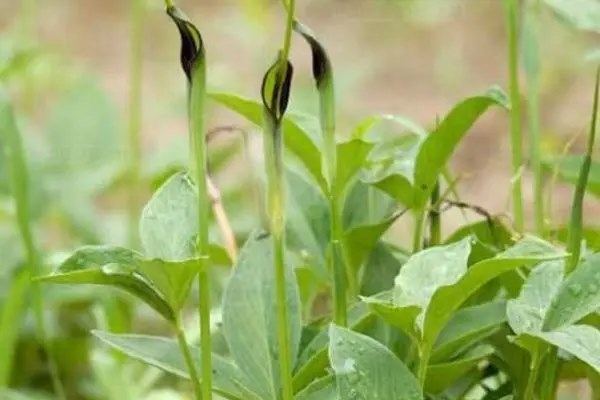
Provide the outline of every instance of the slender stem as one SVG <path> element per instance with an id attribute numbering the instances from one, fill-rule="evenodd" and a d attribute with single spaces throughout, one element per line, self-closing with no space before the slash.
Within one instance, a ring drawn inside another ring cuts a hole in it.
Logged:
<path id="1" fill-rule="evenodd" d="M 190 137 L 192 152 L 192 169 L 198 190 L 198 254 L 199 314 L 201 338 L 202 386 L 202 400 L 212 400 L 212 344 L 210 326 L 211 296 L 211 290 L 209 270 L 209 246 L 210 208 L 211 200 L 208 192 L 207 181 L 208 174 L 207 169 L 207 153 L 205 123 L 204 117 L 206 97 L 205 88 L 206 84 L 205 64 L 196 67 L 192 81 L 190 95 Z"/>
<path id="2" fill-rule="evenodd" d="M 193 359 L 189 346 L 186 339 L 184 331 L 179 320 L 176 323 L 176 331 L 178 342 L 184 358 L 189 373 L 193 388 L 195 397 L 196 400 L 202 400 L 202 389 L 203 385 L 201 385 L 198 379 L 198 375 Z"/>
<path id="3" fill-rule="evenodd" d="M 431 347 L 426 343 L 422 343 L 421 346 L 419 364 L 418 363 L 417 379 L 419 383 L 421 388 L 424 388 L 427 371 L 431 351 Z"/>
<path id="4" fill-rule="evenodd" d="M 429 211 L 430 227 L 430 232 L 429 245 L 434 246 L 439 245 L 441 241 L 441 216 L 439 208 L 440 192 L 440 187 L 438 182 L 435 187 L 432 193 L 431 198 L 431 210 Z"/>
<path id="5" fill-rule="evenodd" d="M 285 192 L 283 153 L 284 140 L 280 121 L 267 119 L 266 133 L 264 142 L 268 183 L 268 205 L 270 213 L 270 229 L 273 237 L 274 271 L 276 286 L 276 299 L 278 354 L 283 400 L 293 400 L 292 369 L 290 349 L 290 341 L 288 325 L 288 315 L 286 285 L 285 250 Z M 287 20 L 282 50 L 280 54 L 277 79 L 282 83 L 287 73 L 287 66 L 291 43 L 291 36 L 295 9 L 294 0 L 290 0 L 287 6 Z M 275 94 L 276 98 L 275 104 L 279 105 L 284 84 L 279 84 L 280 90 Z M 281 118 L 284 110 L 276 110 L 277 116 Z"/>
<path id="6" fill-rule="evenodd" d="M 535 400 L 535 386 L 537 379 L 542 357 L 541 358 L 540 350 L 537 345 L 533 352 L 532 352 L 528 378 L 524 393 L 524 400 Z"/>
<path id="7" fill-rule="evenodd" d="M 138 230 L 140 182 L 141 160 L 141 140 L 140 136 L 142 112 L 141 91 L 142 76 L 143 36 L 145 0 L 131 0 L 131 12 L 130 73 L 128 130 L 128 171 L 129 175 L 128 194 L 128 231 L 129 243 L 131 247 L 136 247 L 138 242 Z"/>
<path id="8" fill-rule="evenodd" d="M 413 253 L 419 252 L 423 246 L 423 237 L 424 225 L 426 213 L 424 209 L 420 209 L 415 211 L 415 216 L 414 221 L 415 225 L 413 229 Z"/>
<path id="9" fill-rule="evenodd" d="M 539 6 L 536 0 L 534 4 L 530 5 L 528 9 L 526 22 L 527 42 L 525 58 L 525 68 L 527 72 L 528 90 L 528 108 L 530 151 L 531 164 L 533 172 L 534 214 L 535 233 L 542 237 L 546 231 L 545 226 L 544 196 L 543 193 L 543 172 L 541 160 L 540 96 L 540 86 L 538 38 L 539 38 L 538 23 Z"/>
<path id="10" fill-rule="evenodd" d="M 511 116 L 511 135 L 512 157 L 512 174 L 513 178 L 512 187 L 512 192 L 513 210 L 516 230 L 522 232 L 524 228 L 522 190 L 521 168 L 523 164 L 522 159 L 521 105 L 519 89 L 518 62 L 518 0 L 506 0 L 506 15 L 508 35 L 508 45 L 509 59 L 508 63 L 510 86 L 510 95 L 512 107 Z"/>
<path id="11" fill-rule="evenodd" d="M 554 400 L 556 391 L 556 381 L 558 369 L 559 361 L 558 359 L 557 348 L 553 347 L 550 351 L 547 357 L 547 361 L 545 369 L 543 373 L 543 377 L 542 382 L 540 386 L 541 390 L 539 398 L 541 400 Z"/>

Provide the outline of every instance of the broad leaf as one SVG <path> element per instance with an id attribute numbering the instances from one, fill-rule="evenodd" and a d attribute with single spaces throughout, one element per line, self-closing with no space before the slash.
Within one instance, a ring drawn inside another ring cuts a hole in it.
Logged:
<path id="1" fill-rule="evenodd" d="M 354 139 L 337 144 L 337 175 L 335 185 L 335 190 L 339 196 L 343 195 L 347 190 L 349 185 L 358 174 L 361 169 L 364 168 L 370 151 L 373 147 L 373 144 L 359 139 Z"/>
<path id="2" fill-rule="evenodd" d="M 541 331 L 545 316 L 554 296 L 558 292 L 564 273 L 564 262 L 561 260 L 542 263 L 532 270 L 521 290 L 519 297 L 508 301 L 506 311 L 509 324 L 514 332 L 519 335 L 523 333 Z"/>
<path id="3" fill-rule="evenodd" d="M 284 117 L 282 122 L 285 139 L 284 141 L 286 148 L 300 161 L 326 194 L 327 185 L 322 172 L 321 154 L 317 145 L 311 135 L 290 117 Z M 209 96 L 222 105 L 241 115 L 256 125 L 260 126 L 263 121 L 263 107 L 261 103 L 256 101 L 244 98 L 236 95 L 223 93 L 213 93 Z"/>
<path id="4" fill-rule="evenodd" d="M 365 266 L 361 281 L 360 295 L 365 296 L 371 296 L 381 292 L 389 290 L 393 288 L 393 280 L 398 274 L 401 267 L 406 261 L 406 259 L 400 259 L 394 255 L 387 245 L 380 241 L 374 248 L 367 260 Z"/>
<path id="5" fill-rule="evenodd" d="M 189 372 L 177 341 L 162 337 L 132 334 L 115 334 L 99 331 L 91 332 L 103 342 L 132 358 L 153 366 L 180 377 L 189 379 Z M 243 386 L 241 372 L 235 365 L 218 355 L 213 353 L 213 390 L 228 399 L 260 399 Z M 201 372 L 200 349 L 190 345 L 193 360 L 200 378 L 202 376 Z"/>
<path id="6" fill-rule="evenodd" d="M 184 173 L 177 173 L 165 182 L 154 194 L 143 210 L 140 222 L 140 236 L 146 255 L 151 258 L 158 258 L 168 261 L 180 261 L 195 258 L 196 254 L 196 240 L 198 233 L 198 197 L 196 189 L 189 176 Z"/>
<path id="7" fill-rule="evenodd" d="M 334 325 L 330 329 L 330 338 L 329 357 L 336 379 L 338 394 L 341 399 L 348 399 L 411 400 L 423 399 L 423 395 L 416 379 L 405 365 L 383 345 L 371 338 Z"/>
<path id="8" fill-rule="evenodd" d="M 547 342 L 567 352 L 572 354 L 576 357 L 594 368 L 600 374 L 600 331 L 590 326 L 584 325 L 571 325 L 569 326 L 564 326 L 550 332 L 532 332 L 530 334 Z"/>
<path id="9" fill-rule="evenodd" d="M 579 266 L 570 274 L 566 278 L 562 283 L 548 310 L 543 321 L 543 326 L 544 330 L 551 330 L 577 322 L 582 318 L 600 308 L 600 252 L 592 255 L 587 256 Z"/>
<path id="10" fill-rule="evenodd" d="M 307 345 L 302 351 L 298 359 L 297 367 L 293 379 L 293 384 L 296 391 L 301 390 L 308 386 L 315 378 L 325 375 L 328 364 L 328 355 L 329 335 L 327 329 L 322 329 Z M 348 314 L 348 326 L 352 329 L 360 332 L 364 331 L 371 326 L 374 320 L 374 316 L 365 305 L 360 302 L 350 307 Z"/>
<path id="11" fill-rule="evenodd" d="M 241 252 L 236 267 L 225 291 L 223 302 L 223 332 L 233 359 L 244 374 L 244 384 L 263 399 L 277 399 L 279 391 L 278 351 L 275 291 L 276 284 L 273 267 L 272 238 L 265 235 L 253 234 L 248 240 Z M 291 267 L 288 263 L 286 273 L 286 291 L 289 322 L 290 344 L 289 353 L 292 358 L 291 365 L 295 364 L 301 333 L 301 308 L 297 286 Z"/>
<path id="12" fill-rule="evenodd" d="M 497 218 L 490 220 L 483 220 L 467 225 L 461 227 L 449 236 L 445 242 L 450 243 L 454 242 L 469 236 L 473 236 L 472 248 L 469 260 L 470 264 L 478 262 L 484 259 L 492 257 L 512 244 L 512 234 L 508 227 Z"/>
<path id="13" fill-rule="evenodd" d="M 43 282 L 69 284 L 89 284 L 110 286 L 122 289 L 143 301 L 158 312 L 169 321 L 174 322 L 176 313 L 179 309 L 173 300 L 166 297 L 149 279 L 144 273 L 142 265 L 146 262 L 142 255 L 131 250 L 119 247 L 105 246 L 87 246 L 79 249 L 59 266 L 52 274 L 39 278 Z M 178 273 L 174 270 L 173 275 Z"/>
<path id="14" fill-rule="evenodd" d="M 415 254 L 409 258 L 395 279 L 394 300 L 395 306 L 402 308 L 412 306 L 417 306 L 423 311 L 417 319 L 417 324 L 422 332 L 425 313 L 433 296 L 441 287 L 453 285 L 465 274 L 470 250 L 470 237 L 455 243 L 444 246 L 433 247 Z"/>

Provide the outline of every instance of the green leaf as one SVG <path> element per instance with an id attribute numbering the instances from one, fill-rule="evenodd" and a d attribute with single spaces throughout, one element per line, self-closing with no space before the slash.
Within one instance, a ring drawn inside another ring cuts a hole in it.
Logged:
<path id="1" fill-rule="evenodd" d="M 285 146 L 304 166 L 325 194 L 327 191 L 327 185 L 322 172 L 321 153 L 310 134 L 289 116 L 285 116 L 282 121 Z M 213 93 L 209 96 L 222 105 L 241 115 L 254 124 L 261 126 L 263 121 L 263 107 L 261 103 L 235 95 L 223 93 Z"/>
<path id="2" fill-rule="evenodd" d="M 30 276 L 25 270 L 14 277 L 11 282 L 7 293 L 0 310 L 0 353 L 2 356 L 0 359 L 0 387 L 6 387 L 9 385 L 13 370 L 14 356 L 21 328 L 21 323 L 24 319 L 26 312 L 26 308 L 25 301 L 27 292 L 30 286 Z"/>
<path id="3" fill-rule="evenodd" d="M 352 270 L 357 271 L 370 254 L 373 249 L 381 237 L 390 227 L 404 212 L 400 211 L 394 213 L 388 217 L 382 220 L 372 224 L 357 226 L 347 230 L 344 234 L 345 246 L 347 254 L 347 261 Z"/>
<path id="4" fill-rule="evenodd" d="M 551 244 L 533 237 L 526 237 L 512 247 L 492 258 L 481 261 L 470 267 L 465 273 L 452 283 L 453 274 L 446 275 L 448 286 L 438 286 L 442 279 L 428 279 L 426 283 L 431 285 L 428 290 L 423 290 L 419 287 L 411 287 L 406 279 L 410 274 L 402 278 L 402 287 L 408 292 L 398 299 L 391 297 L 389 293 L 384 293 L 364 299 L 383 318 L 390 323 L 399 327 L 429 348 L 432 348 L 441 331 L 458 308 L 473 294 L 485 284 L 504 273 L 522 266 L 527 267 L 544 261 L 563 258 L 567 255 L 554 248 Z M 419 282 L 426 277 L 415 272 L 414 281 Z M 428 305 L 426 310 L 421 309 L 419 304 Z M 408 302 L 404 307 L 400 306 L 403 300 Z"/>
<path id="5" fill-rule="evenodd" d="M 144 258 L 138 253 L 125 248 L 106 246 L 88 246 L 79 249 L 60 265 L 54 273 L 40 278 L 42 282 L 65 284 L 89 284 L 109 286 L 119 288 L 133 295 L 146 303 L 170 322 L 175 322 L 176 311 L 150 281 L 142 275 L 140 266 Z"/>
<path id="6" fill-rule="evenodd" d="M 440 288 L 453 285 L 466 273 L 469 254 L 471 249 L 470 237 L 449 245 L 432 247 L 415 254 L 409 258 L 395 279 L 394 298 L 394 305 L 402 308 L 412 306 L 417 306 L 423 311 L 417 319 L 417 324 L 422 332 L 424 317 L 433 296 Z"/>
<path id="7" fill-rule="evenodd" d="M 567 276 L 558 289 L 547 312 L 543 321 L 543 326 L 544 330 L 553 330 L 573 323 L 578 321 L 584 317 L 600 308 L 600 252 L 592 255 L 587 256 L 583 261 L 572 273 Z"/>
<path id="8" fill-rule="evenodd" d="M 313 268 L 322 281 L 327 282 L 329 275 L 327 270 L 325 254 L 330 237 L 329 208 L 326 200 L 322 193 L 312 184 L 299 174 L 288 170 L 287 176 L 287 208 L 286 240 L 290 249 L 302 255 L 302 259 Z"/>
<path id="9" fill-rule="evenodd" d="M 335 185 L 336 193 L 341 196 L 347 190 L 349 185 L 363 167 L 365 167 L 368 156 L 373 147 L 373 144 L 359 139 L 354 139 L 337 144 L 337 175 Z"/>
<path id="10" fill-rule="evenodd" d="M 585 159 L 585 155 L 573 155 L 555 159 L 545 160 L 544 164 L 547 169 L 551 171 L 556 170 L 560 179 L 571 184 L 576 185 L 579 179 L 579 174 Z M 600 197 L 600 163 L 596 161 L 592 161 L 590 167 L 590 171 L 586 189 L 587 191 L 595 196 Z"/>
<path id="11" fill-rule="evenodd" d="M 293 384 L 296 391 L 302 390 L 310 384 L 315 378 L 323 376 L 326 372 L 328 364 L 328 354 L 329 335 L 327 329 L 323 329 L 314 337 L 302 351 L 298 359 L 297 366 L 293 379 Z M 363 331 L 372 325 L 373 319 L 373 315 L 365 305 L 361 303 L 356 303 L 349 308 L 348 315 L 348 326 L 352 329 L 358 331 Z"/>
<path id="12" fill-rule="evenodd" d="M 523 333 L 541 331 L 545 316 L 548 309 L 561 284 L 564 272 L 564 262 L 560 260 L 542 263 L 532 270 L 521 290 L 519 297 L 508 301 L 506 312 L 509 324 L 514 332 L 518 335 Z"/>
<path id="13" fill-rule="evenodd" d="M 494 352 L 494 347 L 487 345 L 480 345 L 469 351 L 458 359 L 443 363 L 435 364 L 428 366 L 425 384 L 425 389 L 427 393 L 432 393 L 436 394 L 443 391 L 471 370 L 475 369 L 481 362 L 491 356 Z"/>
<path id="14" fill-rule="evenodd" d="M 595 0 L 544 0 L 544 3 L 562 20 L 569 25 L 577 29 L 600 32 L 600 3 Z"/>
<path id="15" fill-rule="evenodd" d="M 252 234 L 240 253 L 237 265 L 225 291 L 223 302 L 223 331 L 233 359 L 244 374 L 244 384 L 263 399 L 277 399 L 279 391 L 279 375 L 277 351 L 275 284 L 273 267 L 272 239 L 264 235 Z M 295 364 L 300 341 L 301 327 L 301 308 L 298 291 L 293 272 L 289 263 L 286 272 L 286 292 L 288 309 L 291 365 Z"/>
<path id="16" fill-rule="evenodd" d="M 364 272 L 362 276 L 360 294 L 363 296 L 371 296 L 381 292 L 389 290 L 393 288 L 393 280 L 398 274 L 402 265 L 406 262 L 406 259 L 400 260 L 393 254 L 387 245 L 380 241 L 375 246 L 365 264 Z"/>
<path id="17" fill-rule="evenodd" d="M 330 338 L 329 357 L 336 379 L 339 398 L 346 399 L 358 398 L 386 400 L 416 400 L 423 399 L 423 395 L 416 379 L 401 361 L 383 345 L 371 338 L 334 325 L 332 325 L 329 332 Z"/>
<path id="18" fill-rule="evenodd" d="M 582 227 L 582 235 L 583 239 L 587 248 L 596 251 L 600 251 L 600 227 L 596 226 L 588 226 L 590 225 Z M 558 240 L 566 244 L 568 238 L 568 226 L 563 226 L 552 232 L 556 234 Z"/>
<path id="19" fill-rule="evenodd" d="M 568 326 L 564 326 L 550 332 L 531 332 L 530 335 L 541 339 L 573 355 L 582 361 L 594 368 L 596 372 L 600 373 L 600 331 L 590 326 L 584 325 L 572 325 Z"/>
<path id="20" fill-rule="evenodd" d="M 384 145 L 380 156 L 372 156 L 373 166 L 366 179 L 407 206 L 413 208 L 422 208 L 428 200 L 440 174 L 456 148 L 466 134 L 479 117 L 492 105 L 507 107 L 508 102 L 505 93 L 497 88 L 492 88 L 483 95 L 471 97 L 456 105 L 433 132 L 425 137 L 418 135 L 405 136 L 401 142 L 394 146 Z"/>
<path id="21" fill-rule="evenodd" d="M 416 201 L 419 206 L 423 206 L 428 199 L 443 168 L 446 164 L 457 146 L 472 126 L 488 108 L 494 105 L 504 107 L 508 107 L 508 100 L 506 95 L 500 88 L 494 87 L 482 95 L 469 98 L 456 105 L 433 132 L 427 137 L 421 146 L 417 156 L 414 174 L 414 181 L 417 192 Z"/>
<path id="22" fill-rule="evenodd" d="M 159 368 L 167 372 L 189 380 L 189 373 L 183 356 L 176 340 L 154 336 L 131 334 L 115 334 L 99 331 L 92 331 L 93 335 L 103 342 L 134 359 Z M 243 378 L 240 370 L 232 363 L 217 354 L 213 354 L 213 390 L 228 399 L 248 399 L 259 400 L 258 396 L 252 394 L 242 383 Z M 201 349 L 190 345 L 192 358 L 199 376 L 201 376 L 201 363 L 200 359 Z"/>
<path id="23" fill-rule="evenodd" d="M 190 177 L 184 173 L 177 173 L 169 179 L 156 191 L 143 210 L 140 222 L 140 238 L 147 257 L 152 258 L 157 258 L 168 261 L 180 261 L 193 259 L 196 255 L 196 241 L 198 233 L 198 206 L 197 191 Z"/>
<path id="24" fill-rule="evenodd" d="M 465 308 L 457 311 L 440 333 L 436 341 L 431 358 L 431 363 L 440 363 L 452 356 L 463 351 L 468 347 L 482 340 L 496 332 L 506 321 L 506 302 L 502 301 L 496 301 Z"/>
<path id="25" fill-rule="evenodd" d="M 463 226 L 458 229 L 447 238 L 444 243 L 452 243 L 471 235 L 475 240 L 473 240 L 469 263 L 472 264 L 494 256 L 500 251 L 508 247 L 513 243 L 511 230 L 498 218 L 494 218 L 491 220 L 484 220 Z"/>
<path id="26" fill-rule="evenodd" d="M 296 400 L 338 400 L 339 398 L 337 394 L 337 391 L 334 378 L 333 376 L 327 376 L 322 378 L 321 378 L 314 381 L 302 391 L 298 393 L 295 397 Z"/>

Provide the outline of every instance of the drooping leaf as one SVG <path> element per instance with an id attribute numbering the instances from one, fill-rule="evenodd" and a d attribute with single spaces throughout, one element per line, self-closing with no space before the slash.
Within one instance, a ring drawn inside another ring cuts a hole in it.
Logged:
<path id="1" fill-rule="evenodd" d="M 410 400 L 416 400 L 423 399 L 423 395 L 416 379 L 405 365 L 383 345 L 371 338 L 334 325 L 329 330 L 330 340 L 329 357 L 336 379 L 338 395 L 343 399 L 350 399 L 354 398 L 365 399 L 395 400 L 399 399 Z"/>
<path id="2" fill-rule="evenodd" d="M 125 248 L 105 246 L 87 246 L 79 249 L 65 261 L 52 274 L 39 278 L 43 282 L 65 284 L 88 284 L 109 286 L 121 289 L 135 296 L 147 304 L 169 321 L 175 322 L 176 310 L 143 274 L 140 267 L 144 260 L 140 254 Z"/>
<path id="3" fill-rule="evenodd" d="M 167 372 L 189 380 L 189 372 L 177 341 L 162 337 L 132 334 L 115 334 L 99 331 L 92 331 L 93 335 L 105 343 L 130 357 L 159 368 Z M 229 399 L 247 399 L 259 400 L 258 396 L 252 393 L 243 385 L 241 371 L 232 363 L 217 354 L 213 354 L 213 391 Z M 201 349 L 190 345 L 192 358 L 198 373 L 201 377 L 201 363 L 200 359 Z"/>
<path id="4" fill-rule="evenodd" d="M 156 191 L 143 210 L 140 222 L 140 237 L 146 255 L 150 258 L 157 258 L 168 261 L 179 261 L 193 259 L 196 255 L 196 240 L 198 233 L 198 202 L 196 188 L 188 175 L 184 173 L 177 173 L 169 179 Z"/>
<path id="5" fill-rule="evenodd" d="M 600 4 L 595 0 L 544 0 L 544 3 L 562 20 L 569 25 L 577 29 L 600 32 Z"/>
<path id="6" fill-rule="evenodd" d="M 232 357 L 244 375 L 244 384 L 263 399 L 277 399 L 279 391 L 278 346 L 276 330 L 277 323 L 276 318 L 275 281 L 271 238 L 265 235 L 253 234 L 240 253 L 237 265 L 225 291 L 223 302 L 223 331 Z M 286 293 L 288 309 L 291 365 L 295 364 L 300 341 L 301 327 L 301 308 L 298 291 L 291 266 L 287 264 L 286 277 Z"/>
<path id="7" fill-rule="evenodd" d="M 327 184 L 322 172 L 322 165 L 320 151 L 312 136 L 290 116 L 285 116 L 282 121 L 282 128 L 285 138 L 284 142 L 286 147 L 304 166 L 323 191 L 323 194 L 327 192 Z M 239 114 L 254 124 L 260 126 L 263 120 L 262 105 L 258 102 L 235 95 L 223 93 L 213 93 L 209 95 L 213 100 Z"/>
<path id="8" fill-rule="evenodd" d="M 561 259 L 542 263 L 532 270 L 521 290 L 519 297 L 508 301 L 506 311 L 509 324 L 514 332 L 518 335 L 523 333 L 541 331 L 546 313 L 550 306 L 553 298 L 558 291 L 564 274 L 564 263 Z"/>
<path id="9" fill-rule="evenodd" d="M 592 255 L 587 256 L 579 266 L 562 282 L 547 311 L 544 315 L 543 324 L 544 330 L 553 330 L 576 322 L 592 312 L 600 309 L 600 252 Z"/>
<path id="10" fill-rule="evenodd" d="M 475 369 L 482 361 L 491 356 L 494 352 L 494 348 L 489 345 L 481 345 L 474 348 L 455 360 L 443 363 L 429 365 L 427 372 L 425 383 L 425 388 L 427 393 L 439 393 L 445 390 L 460 378 L 466 374 L 471 370 Z"/>
<path id="11" fill-rule="evenodd" d="M 456 312 L 452 318 L 440 333 L 436 341 L 431 358 L 431 363 L 440 363 L 446 361 L 453 355 L 462 352 L 468 347 L 478 342 L 491 335 L 500 328 L 500 326 L 506 322 L 506 302 L 502 301 L 496 301 L 464 308 Z"/>

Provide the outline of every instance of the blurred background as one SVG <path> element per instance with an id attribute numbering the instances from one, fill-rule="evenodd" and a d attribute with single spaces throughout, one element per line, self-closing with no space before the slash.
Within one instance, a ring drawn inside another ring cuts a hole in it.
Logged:
<path id="1" fill-rule="evenodd" d="M 17 0 L 0 2 L 0 84 L 14 100 L 18 122 L 25 138 L 32 179 L 32 208 L 40 245 L 48 255 L 49 266 L 77 245 L 95 243 L 123 244 L 136 240 L 131 237 L 132 215 L 167 175 L 187 164 L 186 82 L 179 65 L 179 37 L 160 0 Z M 298 17 L 313 29 L 330 52 L 335 70 L 340 138 L 364 118 L 373 114 L 400 114 L 430 127 L 458 101 L 497 84 L 507 90 L 507 48 L 503 6 L 501 0 L 297 0 Z M 201 29 L 208 55 L 209 89 L 230 92 L 257 99 L 262 75 L 277 53 L 284 21 L 279 0 L 181 0 L 176 2 Z M 560 155 L 571 142 L 570 152 L 582 153 L 589 121 L 598 43 L 597 34 L 576 31 L 545 9 L 540 14 L 542 144 L 545 158 Z M 510 219 L 510 165 L 509 120 L 507 112 L 495 109 L 476 124 L 452 161 L 463 200 Z M 235 127 L 234 132 L 220 132 L 211 143 L 211 167 L 236 236 L 241 238 L 259 223 L 248 164 L 262 152 L 252 133 L 243 141 L 237 128 L 250 133 L 256 128 L 212 103 L 208 128 Z M 74 399 L 102 398 L 133 399 L 105 394 L 113 381 L 106 353 L 93 352 L 94 363 L 87 364 L 90 350 L 89 329 L 107 318 L 99 313 L 72 313 L 73 308 L 89 308 L 88 293 L 77 290 L 62 291 L 50 300 L 67 306 L 53 308 L 54 336 L 69 332 L 60 364 L 72 369 L 64 373 L 75 378 L 69 387 Z M 317 111 L 310 67 L 310 52 L 304 42 L 295 38 L 292 57 L 296 67 L 291 109 L 305 114 Z M 7 268 L 0 269 L 0 300 L 13 286 L 10 280 L 22 259 L 14 226 L 9 223 L 12 207 L 6 199 L 0 204 L 0 257 Z M 17 350 L 20 373 L 10 379 L 18 386 L 47 386 L 47 374 L 34 345 L 29 346 L 24 332 Z M 128 212 L 126 172 L 132 152 L 126 135 L 133 130 L 141 133 L 141 193 Z M 572 186 L 558 183 L 551 195 L 553 226 L 563 224 L 570 208 Z M 586 223 L 600 225 L 600 203 L 590 196 L 586 202 Z M 403 244 L 410 235 L 410 221 L 401 221 L 387 234 Z M 458 211 L 450 211 L 444 219 L 444 232 L 452 232 L 466 218 Z M 524 172 L 525 205 L 531 210 L 532 195 L 530 173 Z M 0 170 L 0 192 L 6 192 L 6 178 Z M 161 393 L 156 399 L 178 399 L 175 393 Z M 140 98 L 134 96 L 139 70 Z M 162 327 L 151 324 L 143 329 L 161 331 Z M 131 40 L 139 39 L 139 54 Z"/>

